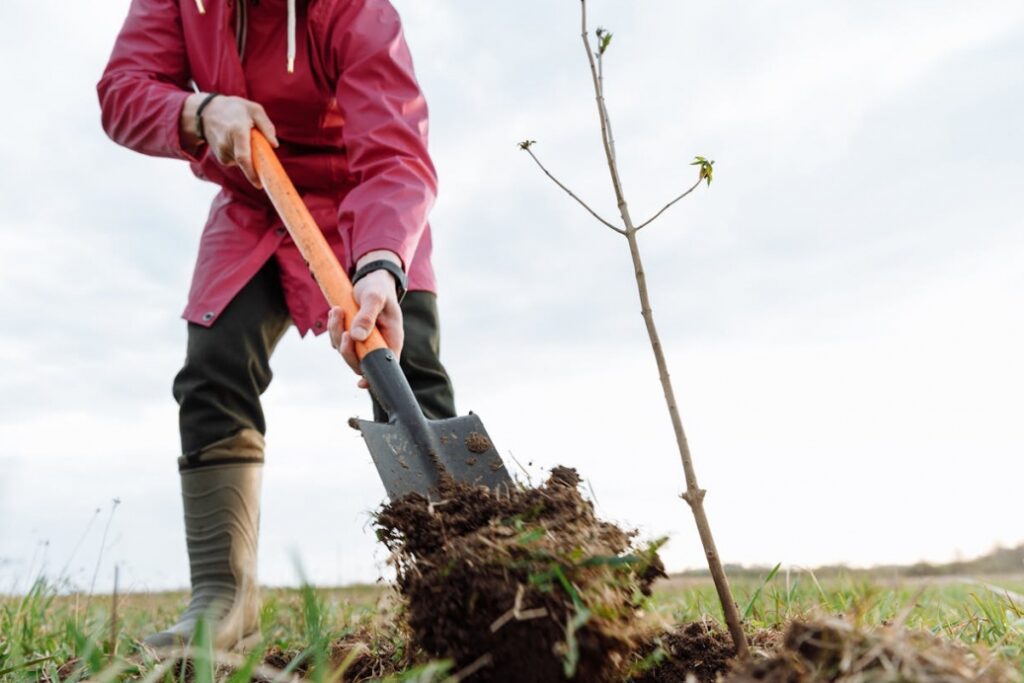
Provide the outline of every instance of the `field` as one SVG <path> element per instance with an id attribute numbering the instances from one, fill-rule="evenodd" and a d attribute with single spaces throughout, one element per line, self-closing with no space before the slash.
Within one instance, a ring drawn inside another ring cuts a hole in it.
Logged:
<path id="1" fill-rule="evenodd" d="M 421 662 L 404 668 L 408 655 L 402 633 L 393 626 L 398 607 L 391 590 L 381 586 L 361 586 L 332 589 L 277 589 L 265 591 L 263 618 L 264 645 L 245 658 L 203 650 L 201 642 L 187 671 L 169 662 L 159 663 L 138 650 L 137 639 L 172 621 L 188 597 L 181 593 L 120 595 L 115 603 L 113 596 L 62 595 L 41 580 L 28 595 L 0 597 L 0 679 L 15 681 L 100 680 L 197 681 L 300 680 L 326 681 L 365 680 L 376 672 L 393 681 L 432 681 L 459 680 L 446 662 Z M 987 653 L 1019 670 L 1024 670 L 1024 606 L 1017 602 L 1024 589 L 1024 576 L 1003 575 L 984 579 L 897 579 L 861 574 L 818 579 L 811 573 L 782 571 L 770 578 L 734 580 L 737 600 L 752 631 L 781 632 L 789 621 L 812 617 L 843 615 L 852 623 L 866 630 L 899 619 L 910 629 L 922 629 L 959 642 L 973 650 Z M 711 583 L 699 578 L 673 578 L 658 583 L 645 608 L 652 618 L 675 624 L 721 618 Z M 637 657 L 634 672 L 656 661 L 662 654 L 656 650 Z"/>

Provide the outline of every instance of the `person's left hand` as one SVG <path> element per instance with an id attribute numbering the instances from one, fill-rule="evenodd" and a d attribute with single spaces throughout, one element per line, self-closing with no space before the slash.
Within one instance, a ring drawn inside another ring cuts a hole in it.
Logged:
<path id="1" fill-rule="evenodd" d="M 380 331 L 388 347 L 399 357 L 404 343 L 404 333 L 402 312 L 397 297 L 395 279 L 387 270 L 378 270 L 370 273 L 356 283 L 353 294 L 359 310 L 349 327 L 349 331 L 344 330 L 344 311 L 340 306 L 332 307 L 329 314 L 328 330 L 332 346 L 339 351 L 347 363 L 360 378 L 357 385 L 361 388 L 369 388 L 363 376 L 354 343 L 367 340 L 374 325 Z M 401 265 L 400 259 L 391 251 L 375 251 L 360 257 L 357 267 L 369 261 L 387 259 Z"/>

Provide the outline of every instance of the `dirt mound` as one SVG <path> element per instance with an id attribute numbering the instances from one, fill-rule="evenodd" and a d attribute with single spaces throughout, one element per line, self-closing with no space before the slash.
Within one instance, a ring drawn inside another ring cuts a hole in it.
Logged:
<path id="1" fill-rule="evenodd" d="M 734 654 L 735 650 L 731 637 L 720 624 L 709 617 L 705 617 L 701 620 L 681 624 L 668 631 L 655 634 L 649 637 L 646 643 L 636 650 L 625 676 L 627 683 L 716 683 L 735 666 Z M 776 627 L 756 630 L 747 634 L 749 644 L 753 653 L 762 658 L 769 656 L 782 646 L 782 632 Z"/>
<path id="2" fill-rule="evenodd" d="M 711 620 L 703 620 L 684 624 L 669 632 L 658 634 L 636 652 L 636 663 L 631 667 L 632 673 L 628 683 L 685 683 L 691 673 L 698 683 L 713 683 L 730 668 L 735 651 L 730 636 Z"/>
<path id="3" fill-rule="evenodd" d="M 747 634 L 754 657 L 746 664 L 736 663 L 731 638 L 717 623 L 709 620 L 688 623 L 653 638 L 637 651 L 628 682 L 635 683 L 783 683 L 1020 683 L 1022 677 L 1005 665 L 949 639 L 892 625 L 869 629 L 858 628 L 843 619 L 830 618 L 821 620 L 792 622 L 783 634 L 778 630 L 766 629 Z"/>
<path id="4" fill-rule="evenodd" d="M 959 643 L 924 632 L 909 631 L 899 626 L 886 626 L 871 630 L 858 629 L 848 622 L 836 618 L 811 622 L 794 622 L 788 628 L 781 648 L 775 654 L 758 658 L 724 678 L 725 683 L 1018 683 L 1020 676 L 1001 663 L 982 660 Z"/>
<path id="5" fill-rule="evenodd" d="M 412 660 L 401 642 L 390 639 L 383 639 L 374 634 L 354 634 L 332 644 L 331 653 L 331 660 L 337 670 L 344 671 L 341 680 L 347 683 L 361 683 L 378 680 L 396 675 L 411 665 Z"/>
<path id="6" fill-rule="evenodd" d="M 653 580 L 664 573 L 654 545 L 638 548 L 634 543 L 634 534 L 596 518 L 592 505 L 578 493 L 579 476 L 573 469 L 557 468 L 540 488 L 518 488 L 502 493 L 448 482 L 433 501 L 414 494 L 382 508 L 376 519 L 379 539 L 392 551 L 399 589 L 407 602 L 406 616 L 414 644 L 432 657 L 450 659 L 474 681 L 548 682 L 569 679 L 598 683 L 617 680 L 624 660 L 639 641 L 640 604 Z"/>

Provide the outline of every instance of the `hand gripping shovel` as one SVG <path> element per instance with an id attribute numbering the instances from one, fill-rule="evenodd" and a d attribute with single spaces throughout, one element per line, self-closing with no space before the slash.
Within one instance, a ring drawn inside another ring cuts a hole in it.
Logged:
<path id="1" fill-rule="evenodd" d="M 358 420 L 355 424 L 362 434 L 390 499 L 394 500 L 413 492 L 429 497 L 445 476 L 457 481 L 494 488 L 511 485 L 511 479 L 499 455 L 494 448 L 479 417 L 475 415 L 429 421 L 423 414 L 393 352 L 389 350 L 379 331 L 374 329 L 367 341 L 355 343 L 363 373 L 374 396 L 384 408 L 390 418 L 386 423 Z M 343 308 L 346 328 L 358 312 L 351 283 L 265 137 L 253 128 L 252 151 L 255 169 L 265 189 L 329 303 Z"/>

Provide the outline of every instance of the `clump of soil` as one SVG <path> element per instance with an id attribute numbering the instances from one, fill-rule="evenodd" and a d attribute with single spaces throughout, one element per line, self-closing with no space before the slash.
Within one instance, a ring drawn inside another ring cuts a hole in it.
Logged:
<path id="1" fill-rule="evenodd" d="M 409 636 L 406 625 L 400 614 L 393 612 L 386 597 L 378 605 L 378 612 L 372 620 L 350 625 L 351 631 L 328 644 L 326 661 L 322 662 L 324 671 L 315 671 L 316 663 L 308 659 L 298 662 L 290 670 L 304 679 L 314 680 L 321 676 L 336 675 L 338 683 L 364 683 L 386 679 L 399 674 L 424 657 L 420 653 L 410 651 L 408 646 Z M 265 671 L 254 677 L 255 683 L 270 683 L 275 680 L 284 680 L 278 677 L 278 672 L 287 669 L 303 653 L 302 649 L 285 650 L 275 645 L 265 655 L 263 661 Z"/>
<path id="2" fill-rule="evenodd" d="M 397 674 L 413 664 L 410 654 L 405 647 L 405 643 L 391 638 L 383 639 L 378 634 L 364 633 L 356 633 L 348 636 L 332 644 L 331 659 L 335 668 L 344 667 L 341 681 L 348 683 L 361 683 L 380 680 Z"/>
<path id="3" fill-rule="evenodd" d="M 753 656 L 749 662 L 741 663 L 734 660 L 734 649 L 730 636 L 715 622 L 708 620 L 684 624 L 655 637 L 637 651 L 627 677 L 628 683 L 851 683 L 1021 683 L 1020 675 L 988 655 L 972 651 L 955 641 L 926 632 L 910 631 L 896 624 L 865 630 L 837 617 L 817 620 L 791 622 L 783 635 L 779 630 L 766 629 L 747 634 Z"/>
<path id="4" fill-rule="evenodd" d="M 683 624 L 671 631 L 658 634 L 636 652 L 636 662 L 631 666 L 632 674 L 629 678 L 629 683 L 685 683 L 692 674 L 698 683 L 713 683 L 730 669 L 735 652 L 731 638 L 713 621 L 706 619 Z"/>
<path id="5" fill-rule="evenodd" d="M 399 590 L 407 602 L 406 617 L 414 645 L 432 657 L 449 659 L 473 681 L 549 682 L 570 679 L 598 683 L 616 680 L 626 657 L 639 642 L 642 615 L 639 605 L 654 579 L 664 574 L 655 546 L 637 547 L 633 533 L 596 518 L 593 507 L 578 491 L 580 480 L 575 470 L 557 467 L 543 486 L 498 492 L 446 481 L 432 501 L 415 493 L 380 509 L 376 522 L 380 540 L 392 551 Z"/>
<path id="6" fill-rule="evenodd" d="M 858 629 L 848 622 L 837 618 L 809 622 L 794 622 L 788 628 L 781 648 L 772 655 L 754 659 L 723 679 L 725 683 L 1017 683 L 1021 677 L 1002 663 L 982 660 L 980 656 L 957 642 L 925 632 L 907 630 L 899 626 L 886 626 L 871 630 Z"/>
<path id="7" fill-rule="evenodd" d="M 364 630 L 344 637 L 330 644 L 329 654 L 325 674 L 340 672 L 337 680 L 343 683 L 363 683 L 380 680 L 400 673 L 413 663 L 400 642 L 383 640 L 377 635 Z M 263 659 L 264 671 L 257 671 L 251 680 L 255 683 L 270 683 L 275 680 L 281 680 L 279 672 L 287 669 L 302 650 L 285 650 L 276 646 L 267 651 Z M 299 663 L 290 670 L 294 673 L 305 678 L 313 671 L 308 660 Z"/>

